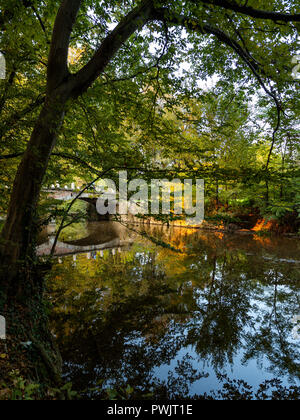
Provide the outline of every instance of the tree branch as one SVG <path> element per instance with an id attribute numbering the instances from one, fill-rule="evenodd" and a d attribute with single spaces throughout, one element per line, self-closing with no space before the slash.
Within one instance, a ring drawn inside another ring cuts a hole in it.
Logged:
<path id="1" fill-rule="evenodd" d="M 249 62 L 252 67 L 259 71 L 260 68 L 257 62 L 249 55 L 247 51 L 242 48 L 240 44 L 220 29 L 209 24 L 201 23 L 196 20 L 192 18 L 187 17 L 183 15 L 172 13 L 166 8 L 155 9 L 155 18 L 177 26 L 181 26 L 191 31 L 200 33 L 205 34 L 210 34 L 215 36 L 223 43 L 227 45 L 237 53 L 249 66 Z"/>
<path id="2" fill-rule="evenodd" d="M 277 12 L 273 12 L 256 9 L 246 5 L 242 6 L 238 4 L 234 1 L 222 0 L 191 0 L 195 4 L 203 3 L 207 4 L 221 7 L 225 9 L 237 12 L 254 18 L 271 20 L 275 22 L 280 22 L 278 21 L 287 22 L 300 22 L 300 14 L 288 14 Z"/>
<path id="3" fill-rule="evenodd" d="M 0 155 L 0 160 L 7 160 L 12 159 L 23 156 L 24 152 L 22 152 L 20 153 L 11 154 L 5 155 Z"/>
<path id="4" fill-rule="evenodd" d="M 7 120 L 1 122 L 2 128 L 0 128 L 0 139 L 8 132 L 13 129 L 13 128 L 21 119 L 44 103 L 45 99 L 46 98 L 42 96 L 38 96 L 36 100 L 28 105 L 28 106 L 19 112 L 17 112 L 9 117 Z"/>
<path id="5" fill-rule="evenodd" d="M 182 15 L 171 14 L 168 9 L 156 9 L 156 18 L 178 26 L 182 26 L 192 31 L 196 31 L 200 33 L 208 33 L 215 36 L 223 43 L 233 49 L 248 66 L 258 81 L 265 92 L 269 96 L 274 100 L 277 110 L 277 122 L 272 135 L 272 144 L 267 161 L 266 170 L 267 171 L 269 166 L 272 153 L 275 145 L 276 135 L 280 128 L 282 107 L 279 100 L 274 92 L 267 88 L 260 74 L 265 74 L 264 70 L 256 60 L 251 56 L 249 52 L 245 49 L 236 41 L 224 32 L 219 29 L 208 24 L 200 23 L 195 20 L 186 17 Z"/>
<path id="6" fill-rule="evenodd" d="M 84 160 L 79 157 L 65 153 L 61 152 L 53 152 L 50 156 L 59 157 L 66 160 L 70 160 L 75 162 L 80 165 L 90 170 L 90 172 L 95 174 L 100 176 L 101 172 L 99 170 L 93 167 L 88 163 Z M 17 153 L 4 155 L 0 155 L 0 160 L 5 160 L 14 159 L 23 156 L 24 152 L 21 152 Z"/>
<path id="7" fill-rule="evenodd" d="M 141 28 L 152 18 L 153 6 L 152 0 L 144 0 L 141 5 L 132 10 L 127 16 L 123 18 L 116 28 L 108 35 L 87 65 L 82 68 L 77 74 L 73 76 L 71 80 L 72 90 L 72 96 L 77 97 L 86 91 L 104 70 L 111 61 L 117 52 L 121 47 L 137 29 Z"/>
<path id="8" fill-rule="evenodd" d="M 60 234 L 65 227 L 66 227 L 64 223 L 71 209 L 77 200 L 81 197 L 83 193 L 96 183 L 99 179 L 103 177 L 108 173 L 115 168 L 111 168 L 107 170 L 98 175 L 98 177 L 84 187 L 76 196 L 69 205 L 64 214 L 60 225 L 58 230 L 50 253 L 51 257 L 54 255 L 56 247 Z"/>
<path id="9" fill-rule="evenodd" d="M 67 154 L 67 153 L 58 152 L 54 152 L 50 155 L 53 156 L 60 157 L 64 159 L 73 161 L 82 166 L 87 168 L 88 169 L 93 173 L 100 176 L 101 172 L 93 167 L 85 161 L 82 159 L 76 156 Z"/>
<path id="10" fill-rule="evenodd" d="M 71 34 L 81 5 L 82 0 L 63 0 L 57 14 L 54 26 L 48 63 L 47 89 L 48 93 L 54 90 L 69 76 L 68 63 L 68 53 Z"/>
<path id="11" fill-rule="evenodd" d="M 39 22 L 40 25 L 45 35 L 47 36 L 47 33 L 46 28 L 44 24 L 42 19 L 37 10 L 32 3 L 31 8 Z"/>

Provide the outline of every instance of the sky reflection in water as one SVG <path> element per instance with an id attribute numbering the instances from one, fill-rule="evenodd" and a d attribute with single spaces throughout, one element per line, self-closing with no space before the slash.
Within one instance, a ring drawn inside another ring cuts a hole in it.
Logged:
<path id="1" fill-rule="evenodd" d="M 299 338 L 295 321 L 300 314 L 299 272 L 300 264 L 300 244 L 293 239 L 265 238 L 258 236 L 231 235 L 175 228 L 148 227 L 148 234 L 176 248 L 179 252 L 158 246 L 115 224 L 111 225 L 112 237 L 108 236 L 109 224 L 105 224 L 105 240 L 110 240 L 115 236 L 122 239 L 122 247 L 127 236 L 131 238 L 128 247 L 91 253 L 65 257 L 56 262 L 49 280 L 53 305 L 52 327 L 57 337 L 65 364 L 65 377 L 80 389 L 92 388 L 102 379 L 105 386 L 115 387 L 128 383 L 142 394 L 154 388 L 167 397 L 200 394 L 221 388 L 218 374 L 227 374 L 229 378 L 242 379 L 255 388 L 266 379 L 280 378 L 285 386 L 300 385 L 300 371 Z M 65 242 L 74 243 L 79 237 L 82 245 L 87 246 L 89 241 L 102 243 L 103 223 L 86 225 L 83 232 L 77 230 L 66 234 Z"/>

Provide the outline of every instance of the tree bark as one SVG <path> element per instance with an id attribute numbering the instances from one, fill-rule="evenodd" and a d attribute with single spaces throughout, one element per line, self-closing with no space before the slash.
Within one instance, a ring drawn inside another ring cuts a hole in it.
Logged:
<path id="1" fill-rule="evenodd" d="M 70 37 L 82 0 L 64 0 L 59 9 L 54 27 L 48 63 L 47 88 L 47 93 L 45 102 L 18 170 L 15 180 L 6 222 L 1 235 L 0 254 L 0 264 L 11 268 L 18 266 L 18 260 L 22 265 L 26 259 L 34 257 L 35 243 L 37 229 L 36 210 L 43 180 L 52 151 L 55 145 L 57 136 L 63 122 L 67 101 L 75 99 L 89 88 L 96 79 L 105 69 L 117 52 L 133 33 L 151 19 L 153 8 L 152 0 L 144 0 L 141 5 L 132 10 L 107 37 L 86 66 L 81 69 L 77 74 L 73 75 L 69 73 L 67 61 Z"/>
<path id="2" fill-rule="evenodd" d="M 1 257 L 1 264 L 10 266 L 16 264 L 18 260 L 23 260 L 27 257 L 33 255 L 36 229 L 36 209 L 42 183 L 55 142 L 64 117 L 67 97 L 63 95 L 56 95 L 47 98 L 31 136 L 28 146 L 18 170 L 15 180 L 6 222 L 2 232 Z"/>

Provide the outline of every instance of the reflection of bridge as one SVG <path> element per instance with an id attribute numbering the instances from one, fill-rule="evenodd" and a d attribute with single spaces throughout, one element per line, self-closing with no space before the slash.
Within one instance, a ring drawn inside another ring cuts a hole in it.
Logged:
<path id="1" fill-rule="evenodd" d="M 122 248 L 123 248 L 131 244 L 133 242 L 123 241 L 117 238 L 109 242 L 102 244 L 98 245 L 80 246 L 73 245 L 69 243 L 57 242 L 55 253 L 55 256 L 66 256 L 71 255 L 82 254 L 86 253 L 88 258 L 91 259 L 91 254 L 98 251 L 100 256 L 103 256 L 103 250 L 111 250 L 114 256 L 117 252 L 121 252 Z M 37 253 L 40 256 L 46 256 L 50 254 L 52 247 L 54 243 L 54 237 L 51 237 L 49 241 L 39 246 Z"/>
<path id="2" fill-rule="evenodd" d="M 133 238 L 125 227 L 117 223 L 111 222 L 99 222 L 95 223 L 89 223 L 86 228 L 87 232 L 87 236 L 71 241 L 58 241 L 55 252 L 55 256 L 64 256 L 82 253 L 87 253 L 88 255 L 92 253 L 107 250 L 111 250 L 115 253 L 123 248 L 130 246 L 133 242 Z M 37 253 L 40 256 L 45 256 L 50 255 L 55 239 L 56 224 L 47 226 L 47 227 L 40 237 L 40 245 L 38 246 Z"/>
<path id="3" fill-rule="evenodd" d="M 87 252 L 86 254 L 86 258 L 89 260 L 97 259 L 97 257 L 104 258 L 104 250 L 100 250 L 102 251 L 97 251 Z M 109 250 L 113 256 L 119 253 L 119 254 L 123 252 L 123 250 L 122 248 L 118 248 L 118 249 L 113 248 Z M 63 258 L 68 257 L 68 255 L 60 255 L 62 256 L 58 256 L 57 255 L 58 261 L 61 265 L 63 262 Z M 77 259 L 79 254 L 71 254 L 73 258 L 73 264 L 76 266 Z M 84 255 L 81 251 L 80 255 Z"/>

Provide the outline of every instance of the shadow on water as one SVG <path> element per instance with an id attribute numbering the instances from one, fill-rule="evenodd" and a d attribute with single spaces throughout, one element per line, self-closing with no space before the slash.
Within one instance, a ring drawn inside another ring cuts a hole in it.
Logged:
<path id="1" fill-rule="evenodd" d="M 66 234 L 65 243 L 86 247 L 109 243 L 117 238 L 124 247 L 117 246 L 110 249 L 61 258 L 56 261 L 49 279 L 50 296 L 53 304 L 52 328 L 57 338 L 65 364 L 65 377 L 78 389 L 91 389 L 100 384 L 107 388 L 132 387 L 138 397 L 152 392 L 152 396 L 169 397 L 198 395 L 221 389 L 221 374 L 231 379 L 242 379 L 255 389 L 264 381 L 279 378 L 285 387 L 300 386 L 300 358 L 299 349 L 300 337 L 297 323 L 300 313 L 299 275 L 300 261 L 300 243 L 294 239 L 266 238 L 258 236 L 226 235 L 221 233 L 149 226 L 147 233 L 177 248 L 180 252 L 158 246 L 122 227 L 107 222 L 103 231 L 103 224 L 88 224 L 81 233 L 82 239 L 76 237 L 75 230 Z M 100 398 L 101 390 L 93 392 Z"/>

